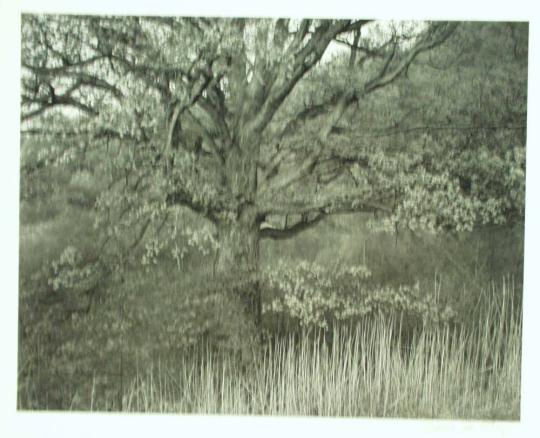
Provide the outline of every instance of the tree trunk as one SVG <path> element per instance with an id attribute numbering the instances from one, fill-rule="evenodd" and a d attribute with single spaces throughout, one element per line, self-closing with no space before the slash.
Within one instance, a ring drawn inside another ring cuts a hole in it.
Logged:
<path id="1" fill-rule="evenodd" d="M 259 245 L 258 224 L 254 215 L 246 208 L 237 220 L 219 224 L 218 231 L 220 246 L 216 266 L 218 277 L 224 279 L 224 284 L 241 302 L 248 317 L 254 324 L 256 328 L 260 328 L 261 320 L 261 293 L 259 281 Z"/>

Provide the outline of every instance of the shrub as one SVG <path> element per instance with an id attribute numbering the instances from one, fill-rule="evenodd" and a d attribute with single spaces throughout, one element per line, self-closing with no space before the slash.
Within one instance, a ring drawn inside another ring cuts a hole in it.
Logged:
<path id="1" fill-rule="evenodd" d="M 436 294 L 422 294 L 418 284 L 412 286 L 402 285 L 397 287 L 374 285 L 367 281 L 371 275 L 370 270 L 364 265 L 333 267 L 329 268 L 314 262 L 303 261 L 295 263 L 280 260 L 276 265 L 266 269 L 263 274 L 263 282 L 273 297 L 263 307 L 263 313 L 274 316 L 282 315 L 298 322 L 301 327 L 326 329 L 335 322 L 348 322 L 375 314 L 396 314 L 423 325 L 452 322 L 457 313 L 447 304 L 439 303 Z"/>

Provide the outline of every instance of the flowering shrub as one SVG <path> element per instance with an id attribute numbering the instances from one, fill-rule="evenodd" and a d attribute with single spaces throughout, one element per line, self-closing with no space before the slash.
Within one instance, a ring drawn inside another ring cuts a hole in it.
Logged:
<path id="1" fill-rule="evenodd" d="M 327 329 L 332 322 L 340 321 L 344 322 L 378 313 L 400 313 L 426 324 L 452 321 L 457 313 L 448 305 L 443 307 L 438 304 L 435 296 L 421 293 L 419 285 L 394 287 L 369 285 L 367 281 L 371 275 L 369 269 L 363 265 L 330 268 L 314 263 L 303 261 L 294 264 L 281 260 L 273 267 L 263 271 L 263 282 L 274 295 L 270 302 L 263 306 L 263 313 L 276 316 L 283 315 L 297 321 L 302 327 Z"/>
<path id="2" fill-rule="evenodd" d="M 93 283 L 100 274 L 96 265 L 92 263 L 85 264 L 82 256 L 73 246 L 67 246 L 58 259 L 53 261 L 50 265 L 51 269 L 49 274 L 48 283 L 54 291 L 71 290 L 82 290 L 89 289 Z"/>
<path id="3" fill-rule="evenodd" d="M 201 255 L 206 256 L 215 251 L 219 248 L 219 243 L 216 238 L 215 234 L 209 225 L 204 225 L 194 228 L 187 226 L 185 229 L 179 230 L 175 225 L 172 234 L 172 238 L 174 238 L 178 235 L 183 243 L 183 245 L 179 245 L 176 239 L 174 240 L 174 244 L 171 250 L 171 254 L 179 269 L 180 269 L 187 254 L 192 250 L 198 251 Z"/>

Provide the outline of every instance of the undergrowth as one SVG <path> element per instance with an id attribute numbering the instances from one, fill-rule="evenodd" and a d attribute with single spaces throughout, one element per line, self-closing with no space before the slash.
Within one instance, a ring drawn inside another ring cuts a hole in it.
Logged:
<path id="1" fill-rule="evenodd" d="M 485 292 L 490 303 L 482 309 L 479 323 L 472 325 L 440 325 L 418 330 L 406 337 L 399 316 L 380 315 L 364 319 L 353 327 L 334 327 L 330 334 L 321 330 L 304 331 L 303 336 L 289 336 L 267 342 L 247 361 L 199 345 L 198 354 L 185 356 L 171 368 L 157 360 L 152 367 L 138 370 L 136 375 L 122 391 L 122 410 L 136 412 L 196 413 L 202 414 L 335 416 L 441 418 L 519 420 L 520 396 L 521 312 L 514 304 L 512 285 L 505 282 L 502 286 Z M 87 409 L 104 409 L 106 401 L 96 399 L 92 392 Z"/>

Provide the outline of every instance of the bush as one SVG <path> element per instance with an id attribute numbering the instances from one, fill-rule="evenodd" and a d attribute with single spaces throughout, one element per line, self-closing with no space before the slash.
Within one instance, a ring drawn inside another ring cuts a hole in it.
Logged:
<path id="1" fill-rule="evenodd" d="M 418 285 L 410 286 L 403 285 L 396 287 L 370 284 L 371 273 L 365 265 L 347 266 L 328 268 L 314 262 L 295 262 L 280 260 L 276 265 L 268 268 L 263 272 L 263 282 L 273 297 L 263 308 L 264 313 L 275 317 L 280 315 L 295 320 L 302 328 L 317 328 L 326 329 L 336 322 L 354 322 L 361 318 L 377 314 L 398 315 L 415 324 L 426 325 L 452 322 L 457 314 L 448 304 L 439 302 L 438 297 L 433 294 L 422 294 Z"/>

